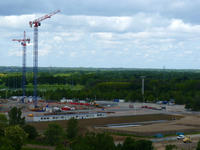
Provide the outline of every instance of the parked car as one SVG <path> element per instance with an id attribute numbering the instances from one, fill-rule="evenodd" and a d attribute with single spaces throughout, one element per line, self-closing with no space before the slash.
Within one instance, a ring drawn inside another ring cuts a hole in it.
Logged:
<path id="1" fill-rule="evenodd" d="M 183 135 L 178 135 L 177 138 L 178 140 L 183 139 L 186 137 Z"/>
<path id="2" fill-rule="evenodd" d="M 140 108 L 149 108 L 147 107 L 149 106 L 145 105 Z"/>
<path id="3" fill-rule="evenodd" d="M 158 101 L 155 103 L 159 104 L 162 104 L 162 101 Z"/>
<path id="4" fill-rule="evenodd" d="M 166 109 L 166 107 L 164 106 L 162 106 L 161 109 Z"/>

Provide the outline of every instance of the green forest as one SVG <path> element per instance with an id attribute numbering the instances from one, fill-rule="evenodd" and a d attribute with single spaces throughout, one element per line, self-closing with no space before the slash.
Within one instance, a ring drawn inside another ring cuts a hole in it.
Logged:
<path id="1" fill-rule="evenodd" d="M 200 110 L 200 70 L 179 70 L 157 69 L 125 69 L 121 68 L 115 69 L 109 69 L 103 68 L 99 69 L 91 68 L 55 68 L 51 67 L 49 68 L 39 68 L 38 81 L 38 95 L 46 100 L 59 100 L 64 97 L 68 99 L 77 99 L 100 100 L 104 100 L 123 99 L 134 102 L 137 101 L 154 102 L 162 100 L 169 101 L 170 99 L 174 99 L 176 104 L 186 104 L 186 108 L 190 108 L 193 110 Z M 21 68 L 13 67 L 10 68 L 6 67 L 0 67 L 0 94 L 1 98 L 7 98 L 14 96 L 22 95 L 21 85 L 22 79 Z M 26 85 L 26 95 L 29 96 L 33 95 L 33 74 L 31 68 L 27 68 Z M 145 76 L 144 95 L 144 100 L 141 91 L 142 87 L 142 81 L 141 76 Z"/>

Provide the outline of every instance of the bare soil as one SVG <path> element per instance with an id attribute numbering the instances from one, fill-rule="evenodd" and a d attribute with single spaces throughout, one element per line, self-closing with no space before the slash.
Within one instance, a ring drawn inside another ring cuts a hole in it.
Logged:
<path id="1" fill-rule="evenodd" d="M 178 116 L 171 115 L 159 114 L 155 114 L 151 115 L 145 115 L 129 116 L 111 117 L 102 118 L 86 119 L 78 120 L 79 126 L 82 130 L 89 129 L 91 129 L 92 130 L 94 126 L 103 126 L 107 124 L 111 124 L 126 123 L 130 123 L 146 121 L 159 120 L 170 120 L 179 119 L 182 117 Z M 49 123 L 56 123 L 60 125 L 61 127 L 66 128 L 67 126 L 67 120 L 63 120 L 65 121 L 61 121 L 43 122 L 35 122 L 29 123 L 29 124 L 34 126 L 39 132 L 43 132 L 48 126 Z"/>
<path id="2" fill-rule="evenodd" d="M 38 149 L 42 149 L 51 150 L 55 150 L 55 147 L 54 146 L 50 146 L 36 145 L 32 144 L 28 144 L 23 147 L 33 148 L 36 149 L 34 148 Z"/>
<path id="3" fill-rule="evenodd" d="M 133 134 L 138 135 L 146 136 L 150 136 L 154 135 L 158 133 L 167 134 L 174 134 L 177 132 L 184 132 L 186 133 L 200 131 L 200 116 L 195 116 L 189 115 L 184 117 L 179 120 L 175 120 L 163 123 L 157 123 L 153 124 L 145 125 L 134 127 L 129 127 L 111 128 L 103 127 L 100 129 L 112 132 L 117 132 Z"/>

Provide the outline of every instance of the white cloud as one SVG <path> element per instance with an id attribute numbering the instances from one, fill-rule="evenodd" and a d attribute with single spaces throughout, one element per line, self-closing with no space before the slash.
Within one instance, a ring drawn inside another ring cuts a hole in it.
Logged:
<path id="1" fill-rule="evenodd" d="M 54 36 L 54 38 L 53 38 L 55 42 L 60 43 L 62 40 L 62 38 L 58 36 Z"/>
<path id="2" fill-rule="evenodd" d="M 186 54 L 192 54 L 193 53 L 192 50 L 187 50 L 183 52 Z"/>
<path id="3" fill-rule="evenodd" d="M 171 4 L 171 8 L 175 9 L 179 8 L 177 9 L 184 8 L 186 5 L 185 1 L 181 0 L 177 0 L 179 1 L 173 1 Z"/>
<path id="4" fill-rule="evenodd" d="M 183 33 L 185 32 L 189 32 L 198 33 L 196 32 L 200 33 L 200 25 L 193 25 L 188 23 L 184 23 L 183 20 L 177 19 L 173 19 L 170 24 L 169 26 L 169 30 L 183 32 Z"/>
<path id="5" fill-rule="evenodd" d="M 114 35 L 110 32 L 99 32 L 95 33 L 92 33 L 91 36 L 93 38 L 97 38 L 103 40 L 111 40 L 113 36 Z"/>
<path id="6" fill-rule="evenodd" d="M 37 14 L 37 16 L 33 14 L 34 15 L 21 15 L 17 16 L 19 15 L 4 16 L 0 16 L 0 27 L 3 28 L 18 29 L 18 30 L 22 28 L 26 28 L 30 26 L 27 25 L 29 25 L 29 21 L 31 21 L 35 18 L 39 16 Z"/>
<path id="7" fill-rule="evenodd" d="M 13 49 L 8 51 L 8 56 L 16 56 L 21 57 L 22 55 L 22 49 L 21 51 L 19 50 Z"/>
<path id="8" fill-rule="evenodd" d="M 41 47 L 38 51 L 39 58 L 41 55 L 42 57 L 46 56 L 50 55 L 49 54 L 52 50 L 52 46 L 50 45 L 45 44 L 45 45 Z"/>
<path id="9" fill-rule="evenodd" d="M 69 56 L 72 57 L 76 57 L 77 56 L 77 52 L 70 52 Z"/>
<path id="10" fill-rule="evenodd" d="M 100 66 L 105 67 L 109 64 L 110 67 L 136 67 L 140 66 L 147 67 L 156 67 L 163 66 L 163 64 L 170 64 L 172 68 L 177 65 L 171 63 L 172 59 L 183 63 L 183 68 L 185 60 L 190 62 L 192 68 L 195 65 L 192 59 L 200 55 L 199 44 L 200 25 L 187 22 L 179 18 L 169 18 L 156 14 L 137 13 L 130 16 L 87 16 L 83 15 L 75 16 L 69 16 L 61 14 L 45 21 L 39 29 L 39 51 L 40 61 L 42 66 L 48 66 L 49 63 L 54 66 L 70 65 L 75 66 Z M 22 56 L 18 53 L 21 46 L 12 43 L 11 38 L 22 38 L 24 27 L 28 30 L 27 34 L 32 40 L 33 30 L 28 26 L 27 22 L 32 19 L 39 16 L 33 15 L 20 15 L 18 22 L 16 20 L 18 16 L 12 16 L 0 17 L 0 28 L 2 40 L 0 43 L 3 49 L 9 47 L 9 49 L 6 53 L 6 58 L 12 60 L 16 56 Z M 28 55 L 32 55 L 32 43 L 26 48 L 29 50 Z M 29 56 L 29 64 L 32 64 L 32 56 Z M 4 55 L 1 49 L 0 55 Z"/>

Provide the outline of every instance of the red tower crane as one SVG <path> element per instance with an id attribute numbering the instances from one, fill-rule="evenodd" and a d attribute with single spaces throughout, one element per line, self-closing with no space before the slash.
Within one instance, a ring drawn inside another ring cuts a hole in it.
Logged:
<path id="1" fill-rule="evenodd" d="M 59 10 L 57 10 L 51 13 L 46 15 L 34 20 L 35 21 L 30 21 L 29 23 L 30 27 L 34 26 L 34 39 L 33 44 L 34 42 L 33 51 L 34 51 L 33 55 L 34 57 L 33 61 L 33 65 L 34 81 L 34 89 L 33 98 L 35 107 L 37 107 L 37 81 L 38 65 L 38 26 L 42 25 L 41 24 L 41 21 L 46 20 L 44 19 L 52 18 L 50 17 L 58 13 L 59 12 L 61 11 Z"/>
<path id="2" fill-rule="evenodd" d="M 22 102 L 24 102 L 24 100 L 26 93 L 26 42 L 30 43 L 30 38 L 26 38 L 26 33 L 24 30 L 24 38 L 22 39 L 14 39 L 11 41 L 16 41 L 20 43 L 22 45 L 23 49 L 23 56 L 22 67 L 23 65 L 22 72 L 22 87 L 23 95 Z"/>

